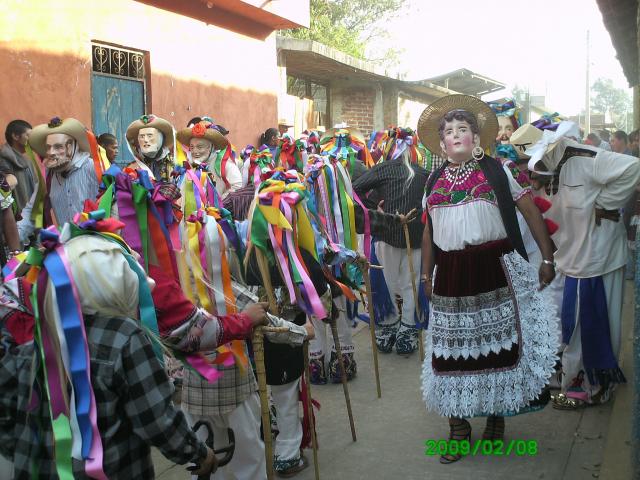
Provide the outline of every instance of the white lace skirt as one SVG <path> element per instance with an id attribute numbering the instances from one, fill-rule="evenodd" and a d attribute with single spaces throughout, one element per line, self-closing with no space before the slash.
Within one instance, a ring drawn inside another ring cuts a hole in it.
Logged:
<path id="1" fill-rule="evenodd" d="M 428 328 L 425 334 L 426 354 L 421 376 L 423 397 L 428 409 L 448 417 L 469 417 L 485 415 L 512 415 L 532 409 L 540 403 L 541 394 L 553 373 L 557 358 L 557 338 L 553 303 L 538 288 L 537 272 L 518 253 L 512 252 L 508 241 L 504 240 L 451 252 L 439 252 Z"/>

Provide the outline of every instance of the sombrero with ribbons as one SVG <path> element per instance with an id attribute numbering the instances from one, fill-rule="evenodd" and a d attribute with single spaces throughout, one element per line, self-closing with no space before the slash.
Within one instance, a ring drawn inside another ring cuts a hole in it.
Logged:
<path id="1" fill-rule="evenodd" d="M 177 140 L 182 144 L 188 146 L 191 139 L 194 138 L 201 138 L 210 141 L 214 146 L 215 150 L 223 150 L 229 143 L 225 136 L 219 131 L 216 125 L 211 122 L 205 121 L 203 120 L 192 127 L 181 129 L 176 136 Z"/>

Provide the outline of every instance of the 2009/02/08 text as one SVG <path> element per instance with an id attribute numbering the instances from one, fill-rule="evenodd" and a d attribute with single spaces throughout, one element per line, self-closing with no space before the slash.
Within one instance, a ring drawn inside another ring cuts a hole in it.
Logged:
<path id="1" fill-rule="evenodd" d="M 442 439 L 429 439 L 425 441 L 425 455 L 429 456 L 442 455 L 450 455 L 475 456 L 479 455 L 488 456 L 507 456 L 511 455 L 522 456 L 536 456 L 538 453 L 538 447 L 537 440 L 533 440 L 513 439 L 507 442 L 500 440 L 489 440 L 479 439 L 472 442 L 468 440 Z"/>

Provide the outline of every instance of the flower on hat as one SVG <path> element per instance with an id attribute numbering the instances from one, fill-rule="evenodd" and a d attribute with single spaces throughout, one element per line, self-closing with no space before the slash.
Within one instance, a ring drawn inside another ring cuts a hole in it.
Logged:
<path id="1" fill-rule="evenodd" d="M 61 118 L 56 116 L 57 117 L 54 117 L 49 121 L 48 126 L 50 128 L 54 128 L 59 126 L 62 125 L 62 120 Z"/>
<path id="2" fill-rule="evenodd" d="M 195 137 L 204 137 L 206 133 L 207 128 L 203 122 L 202 122 L 195 124 L 191 129 L 192 135 Z"/>
<path id="3" fill-rule="evenodd" d="M 155 118 L 155 116 L 153 115 L 146 115 L 146 114 L 142 116 L 141 115 L 140 119 L 145 125 L 152 122 Z"/>

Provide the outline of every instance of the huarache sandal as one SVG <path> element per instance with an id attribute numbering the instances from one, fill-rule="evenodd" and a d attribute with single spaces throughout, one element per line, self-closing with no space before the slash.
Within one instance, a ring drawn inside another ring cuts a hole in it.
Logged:
<path id="1" fill-rule="evenodd" d="M 552 396 L 552 405 L 554 409 L 563 410 L 579 410 L 589 405 L 589 403 L 581 398 L 573 397 L 568 397 L 567 395 L 560 393 L 560 394 Z"/>

